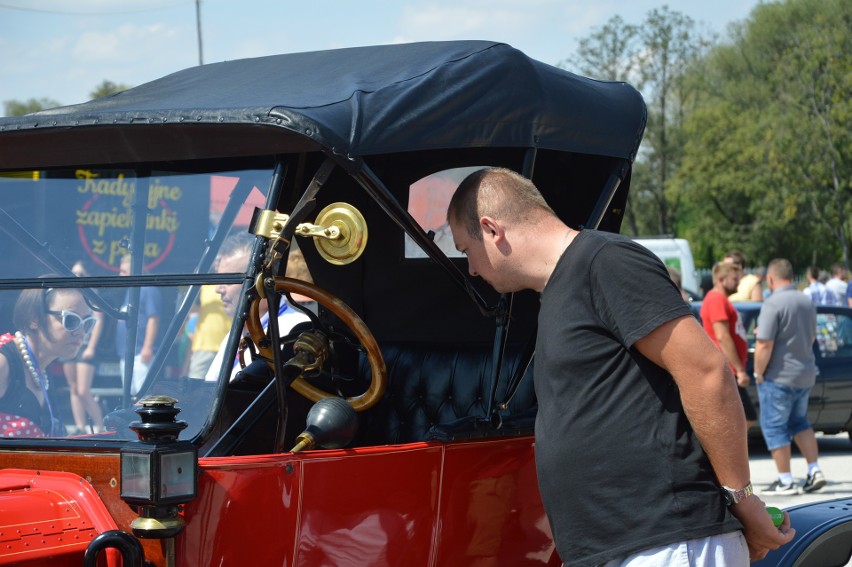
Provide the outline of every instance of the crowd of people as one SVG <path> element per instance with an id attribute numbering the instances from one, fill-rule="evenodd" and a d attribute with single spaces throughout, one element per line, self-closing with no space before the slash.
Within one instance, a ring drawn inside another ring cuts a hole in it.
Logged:
<path id="1" fill-rule="evenodd" d="M 830 267 L 830 272 L 813 265 L 805 267 L 803 280 L 807 283 L 800 290 L 816 305 L 843 306 L 852 307 L 852 287 L 848 286 L 849 278 L 849 273 L 844 264 L 837 262 Z M 735 250 L 725 255 L 723 261 L 732 263 L 740 267 L 740 279 L 736 290 L 729 297 L 731 302 L 744 301 L 764 301 L 771 292 L 767 284 L 766 278 L 767 268 L 761 266 L 750 270 L 746 265 L 745 256 L 739 251 Z M 708 274 L 703 284 L 704 295 L 713 287 L 712 274 Z M 679 282 L 680 274 L 672 267 L 670 271 L 673 281 Z"/>
<path id="2" fill-rule="evenodd" d="M 816 336 L 816 305 L 839 305 L 837 297 L 847 297 L 846 269 L 839 263 L 832 266 L 832 279 L 812 266 L 805 271 L 809 286 L 801 291 L 795 286 L 793 267 L 787 259 L 773 259 L 766 268 L 745 275 L 745 258 L 740 251 L 732 251 L 714 265 L 712 272 L 713 287 L 704 295 L 700 316 L 706 332 L 725 355 L 737 379 L 747 419 L 753 421 L 757 414 L 745 390 L 753 379 L 759 393 L 761 433 L 776 465 L 778 478 L 763 490 L 763 494 L 786 495 L 817 491 L 826 485 L 826 481 L 818 461 L 818 448 L 814 432 L 807 418 L 809 394 L 815 383 L 817 370 L 813 347 Z M 755 351 L 752 377 L 747 374 L 747 343 L 746 330 L 732 301 L 763 301 L 755 332 Z M 791 470 L 791 443 L 797 445 L 807 464 L 807 474 L 801 487 L 795 483 Z"/>

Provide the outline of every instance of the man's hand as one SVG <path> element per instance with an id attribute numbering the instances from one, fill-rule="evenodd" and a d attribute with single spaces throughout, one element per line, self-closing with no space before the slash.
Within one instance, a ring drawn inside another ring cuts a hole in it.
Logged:
<path id="1" fill-rule="evenodd" d="M 750 382 L 750 379 L 748 374 L 745 369 L 737 371 L 736 376 L 738 385 L 742 388 L 747 388 Z"/>
<path id="2" fill-rule="evenodd" d="M 752 562 L 763 559 L 770 550 L 776 549 L 792 540 L 797 532 L 790 525 L 789 513 L 784 513 L 784 521 L 780 527 L 775 527 L 763 503 L 759 497 L 752 495 L 729 509 L 742 525 L 749 550 L 750 558 Z"/>

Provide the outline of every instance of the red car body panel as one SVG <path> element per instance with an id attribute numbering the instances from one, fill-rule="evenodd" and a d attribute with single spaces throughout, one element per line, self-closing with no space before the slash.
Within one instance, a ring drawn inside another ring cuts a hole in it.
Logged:
<path id="1" fill-rule="evenodd" d="M 116 529 L 116 524 L 106 509 L 97 492 L 89 482 L 74 473 L 45 470 L 10 469 L 0 469 L 0 564 L 13 565 L 80 565 L 83 553 L 94 537 L 104 531 Z"/>
<path id="2" fill-rule="evenodd" d="M 297 565 L 465 565 L 489 559 L 497 565 L 546 565 L 553 554 L 552 538 L 538 494 L 531 437 L 446 444 L 429 443 L 280 455 L 200 459 L 199 496 L 185 509 L 186 529 L 177 539 L 178 565 L 210 565 L 245 558 L 256 564 Z"/>

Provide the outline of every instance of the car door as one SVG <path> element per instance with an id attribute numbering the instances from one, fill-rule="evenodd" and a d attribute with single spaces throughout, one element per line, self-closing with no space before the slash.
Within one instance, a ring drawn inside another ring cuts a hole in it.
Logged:
<path id="1" fill-rule="evenodd" d="M 816 395 L 822 398 L 821 409 L 814 425 L 814 429 L 830 433 L 840 432 L 851 428 L 852 412 L 852 309 L 837 307 L 819 306 L 817 318 L 817 343 L 815 348 L 819 370 L 816 386 L 812 395 L 812 403 Z"/>

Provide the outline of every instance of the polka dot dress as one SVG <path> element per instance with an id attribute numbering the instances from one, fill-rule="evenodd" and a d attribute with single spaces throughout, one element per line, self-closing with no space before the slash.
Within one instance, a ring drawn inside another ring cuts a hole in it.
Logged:
<path id="1" fill-rule="evenodd" d="M 0 437 L 15 437 L 26 438 L 45 437 L 44 432 L 34 423 L 30 420 L 26 418 L 18 416 L 6 414 L 0 414 Z"/>

